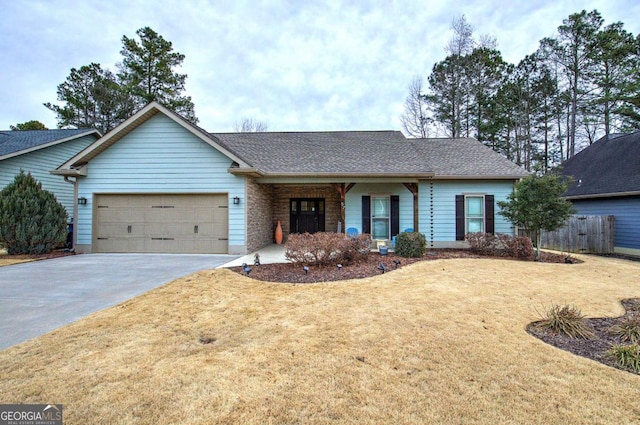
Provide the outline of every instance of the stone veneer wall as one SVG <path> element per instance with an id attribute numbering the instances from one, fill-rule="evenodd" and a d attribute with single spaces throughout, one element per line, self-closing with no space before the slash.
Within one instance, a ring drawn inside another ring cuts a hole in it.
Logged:
<path id="1" fill-rule="evenodd" d="M 274 243 L 274 233 L 275 225 L 273 219 L 274 214 L 273 207 L 273 187 L 270 185 L 257 184 L 253 179 L 246 177 L 247 202 L 246 206 L 247 228 L 247 236 L 246 248 L 248 253 L 253 252 L 263 247 Z"/>
<path id="2" fill-rule="evenodd" d="M 284 184 L 282 185 L 273 185 L 273 207 L 272 240 L 278 218 L 281 222 L 285 240 L 289 233 L 290 229 L 290 198 L 325 198 L 325 231 L 330 232 L 336 232 L 338 224 L 341 218 L 340 211 L 340 197 L 335 188 L 328 184 L 324 185 L 305 185 Z"/>

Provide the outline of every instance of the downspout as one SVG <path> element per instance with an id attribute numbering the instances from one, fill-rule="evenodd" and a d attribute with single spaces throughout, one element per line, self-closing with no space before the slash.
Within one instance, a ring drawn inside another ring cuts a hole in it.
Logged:
<path id="1" fill-rule="evenodd" d="M 78 196 L 78 192 L 77 179 L 75 177 L 73 181 L 69 180 L 69 176 L 64 176 L 64 181 L 73 185 L 74 186 L 73 207 L 73 225 L 72 242 L 72 246 L 69 252 L 75 252 L 75 249 L 77 241 L 77 228 L 78 206 L 77 202 Z"/>

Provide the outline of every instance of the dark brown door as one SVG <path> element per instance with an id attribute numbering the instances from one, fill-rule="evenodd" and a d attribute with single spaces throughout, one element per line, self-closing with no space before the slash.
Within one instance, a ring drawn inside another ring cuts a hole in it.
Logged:
<path id="1" fill-rule="evenodd" d="M 325 231 L 325 202 L 324 198 L 301 198 L 290 200 L 290 233 L 312 233 Z"/>

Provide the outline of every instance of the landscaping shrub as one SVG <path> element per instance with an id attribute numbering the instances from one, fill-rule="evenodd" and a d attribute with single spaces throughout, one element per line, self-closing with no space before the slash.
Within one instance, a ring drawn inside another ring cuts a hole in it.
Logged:
<path id="1" fill-rule="evenodd" d="M 505 253 L 511 258 L 516 258 L 516 259 L 533 261 L 535 257 L 532 241 L 529 237 L 520 236 L 518 237 L 514 237 L 504 234 L 499 234 L 498 236 L 500 240 L 506 247 Z"/>
<path id="2" fill-rule="evenodd" d="M 640 343 L 640 316 L 633 316 L 623 320 L 622 322 L 614 326 L 610 330 L 610 332 L 615 335 L 623 342 L 636 344 Z"/>
<path id="3" fill-rule="evenodd" d="M 341 233 L 322 232 L 311 234 L 307 233 L 301 234 L 292 234 L 288 236 L 285 246 L 285 257 L 289 260 L 295 263 L 299 263 L 321 265 L 328 265 L 340 263 L 346 265 L 365 257 L 369 251 L 370 239 L 370 235 L 360 235 L 356 237 L 350 237 Z"/>
<path id="4" fill-rule="evenodd" d="M 397 236 L 394 250 L 396 255 L 407 258 L 418 258 L 423 256 L 426 251 L 426 238 L 422 233 L 416 232 L 400 232 Z"/>
<path id="5" fill-rule="evenodd" d="M 67 215 L 65 210 L 52 193 L 42 189 L 41 183 L 37 182 L 32 176 L 21 171 L 10 184 L 0 191 L 0 242 L 4 244 L 9 254 L 39 254 L 48 253 L 66 241 L 67 235 Z"/>
<path id="6" fill-rule="evenodd" d="M 483 255 L 513 258 L 524 260 L 534 260 L 534 255 L 533 246 L 530 238 L 526 237 L 515 237 L 505 234 L 497 234 L 497 235 L 486 233 L 479 232 L 475 233 L 469 233 L 465 235 L 465 240 L 469 243 L 471 251 L 478 254 Z"/>
<path id="7" fill-rule="evenodd" d="M 620 367 L 630 369 L 636 372 L 640 373 L 640 347 L 636 344 L 632 344 L 630 345 L 614 345 L 606 352 L 607 356 L 614 358 Z"/>
<path id="8" fill-rule="evenodd" d="M 573 338 L 592 339 L 595 335 L 593 330 L 587 322 L 585 318 L 578 308 L 566 305 L 561 307 L 558 305 L 553 305 L 548 311 L 546 315 L 540 323 L 540 326 L 557 334 L 561 334 Z"/>
<path id="9" fill-rule="evenodd" d="M 468 233 L 465 236 L 465 240 L 469 243 L 471 251 L 478 254 L 485 255 L 493 255 L 495 249 L 496 239 L 493 234 L 478 232 Z"/>

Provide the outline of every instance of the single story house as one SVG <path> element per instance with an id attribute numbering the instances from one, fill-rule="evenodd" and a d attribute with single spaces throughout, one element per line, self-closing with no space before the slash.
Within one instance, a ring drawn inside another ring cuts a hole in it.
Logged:
<path id="1" fill-rule="evenodd" d="M 57 167 L 102 136 L 96 129 L 57 129 L 55 130 L 43 130 L 21 131 L 16 130 L 0 131 L 0 190 L 13 181 L 16 175 L 23 171 L 30 174 L 42 184 L 43 189 L 50 191 L 65 208 L 70 219 L 73 219 L 74 203 L 75 205 L 74 187 L 59 177 L 51 175 L 49 171 Z"/>
<path id="2" fill-rule="evenodd" d="M 640 256 L 640 195 L 640 131 L 630 134 L 618 134 L 601 138 L 562 164 L 561 171 L 563 175 L 572 177 L 573 181 L 564 196 L 571 201 L 578 214 L 585 215 L 614 215 L 614 252 L 622 254 Z"/>
<path id="3" fill-rule="evenodd" d="M 51 173 L 75 180 L 81 204 L 77 206 L 77 252 L 249 253 L 272 243 L 277 220 L 281 222 L 285 237 L 291 233 L 347 230 L 371 234 L 374 240 L 389 243 L 400 231 L 411 229 L 424 233 L 431 247 L 454 247 L 464 244 L 464 233 L 476 231 L 514 233 L 513 226 L 496 213 L 496 201 L 505 199 L 513 189 L 514 182 L 528 174 L 524 170 L 473 139 L 407 139 L 398 131 L 293 132 L 245 133 L 207 133 L 154 101 Z"/>

